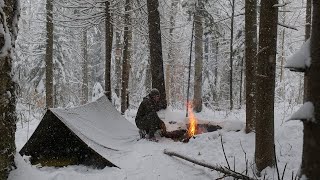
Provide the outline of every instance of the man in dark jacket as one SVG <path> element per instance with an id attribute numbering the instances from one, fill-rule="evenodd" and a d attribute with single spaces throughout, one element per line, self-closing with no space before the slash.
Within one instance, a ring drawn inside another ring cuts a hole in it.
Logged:
<path id="1" fill-rule="evenodd" d="M 156 140 L 154 136 L 154 134 L 157 130 L 161 129 L 162 130 L 162 134 L 163 136 L 165 132 L 166 134 L 166 128 L 164 123 L 159 117 L 156 112 L 160 110 L 159 104 L 160 94 L 158 90 L 154 88 L 155 89 L 152 89 L 148 96 L 144 97 L 138 109 L 138 111 L 135 119 L 136 125 L 139 129 L 139 131 L 141 138 L 145 138 L 146 133 L 147 134 L 149 135 L 149 139 L 154 140 Z"/>

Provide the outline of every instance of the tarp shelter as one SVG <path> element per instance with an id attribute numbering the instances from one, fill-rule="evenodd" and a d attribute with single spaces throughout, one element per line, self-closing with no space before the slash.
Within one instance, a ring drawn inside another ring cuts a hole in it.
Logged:
<path id="1" fill-rule="evenodd" d="M 130 144 L 134 142 L 139 137 L 137 128 L 123 117 L 113 106 L 106 96 L 105 95 L 93 102 L 74 108 L 52 108 L 48 109 L 35 131 L 21 150 L 19 154 L 30 156 L 30 160 L 32 164 L 40 164 L 44 166 L 55 166 L 78 165 L 80 164 L 97 168 L 103 168 L 106 166 L 111 166 L 122 167 L 117 162 L 117 158 L 113 154 L 120 154 L 126 152 L 129 148 Z"/>

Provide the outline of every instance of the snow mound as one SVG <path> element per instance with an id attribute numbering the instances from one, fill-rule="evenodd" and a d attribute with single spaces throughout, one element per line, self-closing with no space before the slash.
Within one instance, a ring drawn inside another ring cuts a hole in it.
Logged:
<path id="1" fill-rule="evenodd" d="M 222 129 L 224 129 L 226 131 L 239 131 L 243 129 L 244 127 L 244 123 L 242 121 L 236 120 L 227 120 L 221 123 Z"/>

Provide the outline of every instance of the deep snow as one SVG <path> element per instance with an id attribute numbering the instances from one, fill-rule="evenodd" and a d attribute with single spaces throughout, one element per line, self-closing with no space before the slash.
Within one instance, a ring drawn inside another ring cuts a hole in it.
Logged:
<path id="1" fill-rule="evenodd" d="M 44 167 L 39 168 L 36 166 L 31 166 L 26 157 L 21 157 L 18 153 L 16 156 L 17 169 L 11 172 L 8 180 L 23 180 L 27 179 L 40 180 L 55 180 L 84 179 L 88 180 L 111 179 L 149 180 L 153 179 L 174 180 L 181 179 L 185 180 L 192 179 L 215 179 L 223 176 L 223 174 L 211 170 L 180 159 L 163 154 L 164 149 L 172 151 L 215 165 L 227 166 L 220 140 L 222 135 L 226 155 L 229 163 L 233 169 L 235 162 L 235 170 L 239 172 L 244 172 L 246 168 L 245 160 L 248 160 L 249 175 L 254 176 L 252 172 L 254 168 L 254 147 L 255 133 L 245 134 L 243 130 L 245 119 L 245 110 L 243 109 L 230 112 L 212 111 L 205 109 L 203 112 L 196 114 L 196 118 L 215 122 L 225 127 L 222 130 L 198 135 L 194 138 L 190 139 L 189 143 L 175 142 L 171 139 L 161 138 L 158 143 L 145 140 L 136 141 L 129 150 L 127 154 L 118 156 L 119 160 L 125 164 L 121 169 L 107 167 L 101 170 L 92 169 L 82 166 L 71 166 L 62 168 Z M 293 173 L 295 176 L 299 169 L 301 160 L 302 148 L 303 127 L 301 122 L 297 121 L 285 122 L 298 107 L 284 108 L 283 104 L 275 106 L 275 138 L 277 157 L 279 170 L 281 175 L 286 164 L 285 176 L 284 179 L 291 179 Z M 26 124 L 22 127 L 20 123 L 17 124 L 16 143 L 18 152 L 27 140 L 27 139 L 39 123 L 40 119 L 33 119 L 29 125 L 29 129 Z M 179 120 L 183 119 L 185 112 L 181 111 L 176 111 L 172 112 L 168 110 L 166 114 L 166 120 L 175 119 Z M 276 179 L 277 174 L 274 168 L 268 168 L 262 173 L 267 173 L 268 179 Z M 125 116 L 130 122 L 134 124 L 135 109 L 126 112 Z M 240 127 L 241 131 L 236 132 Z"/>

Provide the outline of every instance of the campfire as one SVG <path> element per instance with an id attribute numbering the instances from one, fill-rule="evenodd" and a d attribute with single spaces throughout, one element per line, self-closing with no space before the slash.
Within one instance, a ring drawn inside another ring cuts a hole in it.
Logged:
<path id="1" fill-rule="evenodd" d="M 195 117 L 195 115 L 193 111 L 192 103 L 188 103 L 188 116 L 186 120 L 188 122 L 184 125 L 186 125 L 186 128 L 183 128 L 169 132 L 166 133 L 165 137 L 170 138 L 175 140 L 184 142 L 188 142 L 191 137 L 195 138 L 197 134 L 200 134 L 215 131 L 222 128 L 220 126 L 211 124 L 207 121 L 199 120 Z"/>
<path id="2" fill-rule="evenodd" d="M 194 136 L 195 134 L 196 136 L 197 130 L 197 120 L 194 115 L 192 108 L 192 103 L 188 103 L 188 112 L 189 116 L 188 131 L 187 130 L 189 138 Z"/>

